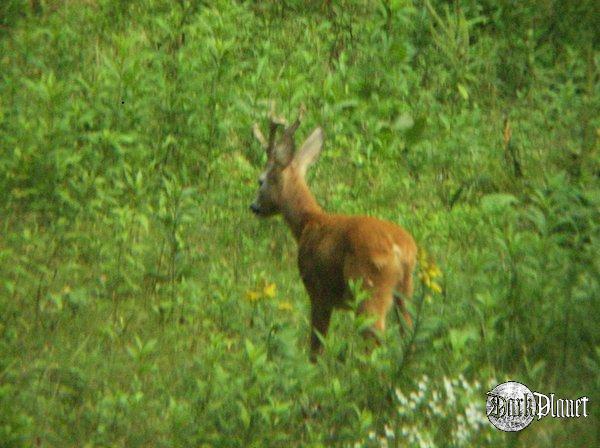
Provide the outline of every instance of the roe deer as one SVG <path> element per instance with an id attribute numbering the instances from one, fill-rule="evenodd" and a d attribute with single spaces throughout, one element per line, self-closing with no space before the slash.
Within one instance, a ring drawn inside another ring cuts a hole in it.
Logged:
<path id="1" fill-rule="evenodd" d="M 413 293 L 412 276 L 416 260 L 416 244 L 409 233 L 393 223 L 366 216 L 350 216 L 329 214 L 322 210 L 310 192 L 305 180 L 305 175 L 308 168 L 316 159 L 322 149 L 324 134 L 319 126 L 309 135 L 299 150 L 295 149 L 294 134 L 300 124 L 304 112 L 302 107 L 297 118 L 288 128 L 284 119 L 270 115 L 269 133 L 267 140 L 256 123 L 253 128 L 254 135 L 267 151 L 267 165 L 259 180 L 259 190 L 255 202 L 249 207 L 256 216 L 263 217 L 282 214 L 298 244 L 298 265 L 301 277 L 311 301 L 311 357 L 313 361 L 321 349 L 321 342 L 317 333 L 326 336 L 333 308 L 343 308 L 351 296 L 349 280 L 362 280 L 362 285 L 370 294 L 358 310 L 376 319 L 372 329 L 375 333 L 384 331 L 386 316 L 395 299 L 408 325 L 413 324 L 400 294 L 409 299 Z M 281 138 L 276 140 L 278 127 L 284 128 Z"/>

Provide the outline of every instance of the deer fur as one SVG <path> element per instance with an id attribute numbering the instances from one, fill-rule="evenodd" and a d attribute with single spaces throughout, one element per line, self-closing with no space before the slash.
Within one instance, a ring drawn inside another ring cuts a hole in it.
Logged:
<path id="1" fill-rule="evenodd" d="M 359 280 L 371 296 L 361 304 L 359 311 L 375 318 L 372 330 L 376 333 L 385 331 L 386 317 L 394 302 L 394 298 L 408 324 L 412 323 L 402 298 L 410 298 L 413 291 L 412 275 L 415 265 L 417 248 L 413 239 L 407 231 L 393 223 L 366 216 L 350 216 L 327 213 L 320 207 L 307 186 L 305 176 L 307 169 L 317 158 L 322 149 L 324 134 L 320 127 L 316 128 L 296 152 L 294 142 L 294 133 L 299 126 L 303 110 L 293 124 L 286 128 L 284 119 L 271 116 L 268 140 L 255 123 L 253 130 L 256 137 L 267 151 L 267 165 L 259 180 L 259 190 L 256 200 L 250 207 L 255 216 L 266 217 L 281 213 L 298 244 L 298 265 L 302 280 L 310 297 L 311 307 L 311 360 L 321 349 L 320 334 L 324 337 L 327 333 L 332 311 L 346 306 L 351 296 L 348 282 Z M 277 128 L 284 128 L 282 137 L 276 141 Z"/>

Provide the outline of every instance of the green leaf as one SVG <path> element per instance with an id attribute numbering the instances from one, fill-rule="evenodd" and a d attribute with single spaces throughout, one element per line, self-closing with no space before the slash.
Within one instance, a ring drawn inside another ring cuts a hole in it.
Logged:
<path id="1" fill-rule="evenodd" d="M 510 194 L 502 193 L 495 193 L 484 196 L 481 200 L 481 205 L 484 211 L 491 212 L 495 212 L 503 210 L 508 208 L 514 205 L 519 203 L 518 199 L 514 196 Z"/>
<path id="2" fill-rule="evenodd" d="M 467 88 L 463 85 L 459 83 L 458 82 L 457 87 L 458 91 L 461 97 L 466 101 L 469 99 L 469 94 Z"/>
<path id="3" fill-rule="evenodd" d="M 415 124 L 415 121 L 411 115 L 407 114 L 403 114 L 398 117 L 394 124 L 394 128 L 398 130 L 403 132 L 413 128 Z"/>
<path id="4" fill-rule="evenodd" d="M 240 413 L 240 418 L 244 427 L 247 431 L 250 427 L 251 419 L 250 413 L 248 411 L 248 410 L 244 404 L 240 401 L 238 401 L 238 405 Z"/>

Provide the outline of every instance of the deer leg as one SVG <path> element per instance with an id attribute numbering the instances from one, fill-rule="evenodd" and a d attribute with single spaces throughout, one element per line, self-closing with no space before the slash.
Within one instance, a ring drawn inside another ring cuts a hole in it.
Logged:
<path id="1" fill-rule="evenodd" d="M 403 317 L 405 323 L 407 327 L 412 328 L 413 326 L 413 322 L 412 317 L 409 312 L 406 306 L 405 299 L 406 296 L 399 293 L 395 291 L 394 296 L 395 303 Z M 403 334 L 404 328 L 400 321 L 400 330 Z M 401 319 L 399 315 L 399 319 Z"/>
<path id="2" fill-rule="evenodd" d="M 413 288 L 412 269 L 406 267 L 405 269 L 403 281 L 397 285 L 397 290 L 400 292 L 395 292 L 394 296 L 395 302 L 398 307 L 404 318 L 405 322 L 410 329 L 413 325 L 412 317 L 409 312 L 404 301 L 411 298 L 413 293 Z"/>
<path id="3" fill-rule="evenodd" d="M 310 343 L 311 359 L 312 363 L 316 360 L 316 356 L 322 351 L 322 344 L 318 334 L 325 338 L 327 333 L 330 321 L 332 311 L 331 307 L 315 301 L 311 302 L 311 338 Z"/>
<path id="4" fill-rule="evenodd" d="M 368 289 L 371 291 L 371 297 L 362 303 L 359 313 L 375 317 L 375 321 L 370 330 L 363 333 L 367 337 L 374 337 L 377 342 L 379 342 L 378 337 L 380 335 L 385 331 L 386 325 L 386 317 L 393 303 L 393 288 L 388 285 L 379 285 Z"/>

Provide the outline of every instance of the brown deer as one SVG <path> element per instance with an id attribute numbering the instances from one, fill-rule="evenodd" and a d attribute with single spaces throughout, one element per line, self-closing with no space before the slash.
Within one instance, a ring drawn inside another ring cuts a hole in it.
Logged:
<path id="1" fill-rule="evenodd" d="M 249 208 L 256 216 L 265 217 L 282 214 L 298 244 L 298 265 L 302 279 L 311 301 L 311 360 L 322 350 L 319 335 L 326 336 L 333 308 L 345 308 L 351 296 L 349 282 L 359 280 L 370 295 L 360 306 L 359 311 L 375 319 L 372 329 L 375 335 L 385 330 L 385 318 L 395 299 L 408 325 L 412 323 L 402 298 L 410 298 L 413 291 L 412 276 L 415 265 L 417 248 L 413 239 L 408 232 L 393 223 L 366 216 L 347 216 L 326 213 L 317 203 L 306 184 L 305 175 L 308 168 L 316 159 L 322 149 L 324 134 L 319 126 L 308 137 L 297 151 L 295 147 L 294 134 L 299 126 L 304 112 L 302 107 L 297 119 L 287 127 L 284 119 L 270 115 L 269 133 L 267 140 L 256 123 L 253 128 L 254 135 L 267 151 L 267 165 L 259 180 L 259 191 L 256 199 Z M 284 127 L 282 137 L 276 139 L 277 130 Z"/>

